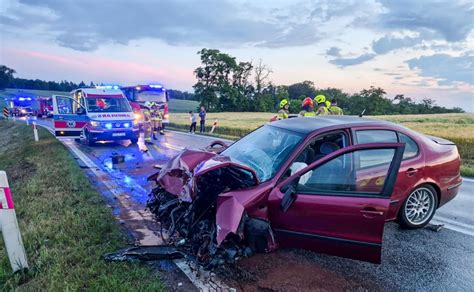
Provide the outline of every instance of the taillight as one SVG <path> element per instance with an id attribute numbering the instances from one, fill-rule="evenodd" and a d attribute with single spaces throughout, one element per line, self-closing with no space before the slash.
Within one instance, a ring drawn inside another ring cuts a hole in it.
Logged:
<path id="1" fill-rule="evenodd" d="M 168 114 L 169 112 L 168 106 L 167 102 L 164 106 L 164 114 Z"/>

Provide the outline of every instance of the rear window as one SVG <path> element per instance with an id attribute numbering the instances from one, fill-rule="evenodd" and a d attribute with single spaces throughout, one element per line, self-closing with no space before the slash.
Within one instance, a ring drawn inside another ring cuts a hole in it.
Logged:
<path id="1" fill-rule="evenodd" d="M 418 146 L 415 141 L 406 135 L 402 133 L 399 133 L 400 142 L 405 143 L 405 148 L 403 156 L 403 159 L 408 159 L 414 157 L 418 154 L 419 149 Z"/>
<path id="2" fill-rule="evenodd" d="M 356 135 L 357 141 L 358 144 L 379 143 L 397 143 L 398 141 L 397 135 L 396 132 L 392 131 L 384 130 L 364 130 L 360 131 L 356 131 Z"/>
<path id="3" fill-rule="evenodd" d="M 405 148 L 403 156 L 403 160 L 414 157 L 418 154 L 419 148 L 417 144 L 413 139 L 406 135 L 402 133 L 398 132 L 398 138 L 397 136 L 397 132 L 389 130 L 362 130 L 360 131 L 356 131 L 357 144 L 378 143 L 395 143 L 399 142 L 401 143 L 405 143 Z M 366 165 L 364 163 L 371 160 L 369 159 L 365 160 L 363 156 L 361 160 L 363 163 L 361 163 L 361 168 L 363 164 L 366 166 L 371 165 L 370 162 Z"/>

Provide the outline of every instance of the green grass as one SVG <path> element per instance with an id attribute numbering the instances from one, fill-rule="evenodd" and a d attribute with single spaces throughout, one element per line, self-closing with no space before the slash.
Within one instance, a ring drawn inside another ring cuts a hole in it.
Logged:
<path id="1" fill-rule="evenodd" d="M 196 112 L 197 108 L 198 108 L 199 104 L 197 101 L 191 100 L 186 100 L 170 99 L 169 104 L 169 108 L 170 112 L 175 113 L 189 113 L 187 112 L 192 111 Z"/>
<path id="2" fill-rule="evenodd" d="M 431 115 L 404 115 L 382 116 L 373 116 L 373 118 L 386 120 L 401 124 L 416 131 L 430 135 L 441 137 L 453 141 L 457 145 L 463 161 L 461 172 L 463 176 L 474 176 L 474 114 L 433 114 Z M 215 134 L 223 137 L 236 139 L 245 135 L 254 129 L 268 122 L 275 114 L 273 113 L 247 112 L 226 112 L 222 113 L 208 113 L 207 118 L 208 130 L 215 119 L 219 121 L 216 129 Z M 185 113 L 178 113 L 171 116 L 171 127 L 182 130 L 188 130 L 189 124 L 189 115 Z"/>
<path id="3" fill-rule="evenodd" d="M 61 291 L 68 290 L 125 291 L 160 290 L 164 289 L 157 274 L 145 265 L 121 263 L 107 263 L 101 257 L 103 253 L 114 251 L 127 245 L 127 241 L 100 194 L 92 188 L 87 178 L 65 147 L 49 134 L 46 130 L 40 129 L 40 142 L 34 143 L 31 129 L 22 124 L 9 121 L 0 121 L 0 169 L 5 170 L 8 174 L 21 231 L 30 267 L 29 273 L 22 275 L 18 274 L 12 275 L 2 240 L 0 238 L 0 290 L 22 290 L 39 291 L 46 290 Z"/>

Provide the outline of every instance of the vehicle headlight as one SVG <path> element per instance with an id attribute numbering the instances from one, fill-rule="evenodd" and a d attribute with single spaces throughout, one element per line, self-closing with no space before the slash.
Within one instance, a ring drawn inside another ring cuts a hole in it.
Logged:
<path id="1" fill-rule="evenodd" d="M 100 122 L 96 121 L 90 121 L 90 125 L 94 127 L 99 127 L 100 126 Z"/>
<path id="2" fill-rule="evenodd" d="M 26 111 L 27 110 L 23 109 L 22 108 L 21 113 L 26 113 Z"/>
<path id="3" fill-rule="evenodd" d="M 141 114 L 137 113 L 134 113 L 134 119 L 137 120 L 138 120 L 142 118 Z"/>
<path id="4" fill-rule="evenodd" d="M 168 120 L 169 118 L 169 114 L 164 114 L 164 119 Z"/>

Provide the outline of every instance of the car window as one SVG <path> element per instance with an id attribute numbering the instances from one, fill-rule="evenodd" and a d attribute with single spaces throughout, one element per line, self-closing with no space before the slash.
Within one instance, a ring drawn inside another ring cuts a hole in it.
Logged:
<path id="1" fill-rule="evenodd" d="M 318 194 L 323 194 L 327 192 L 334 194 L 348 195 L 346 193 L 377 195 L 381 193 L 383 188 L 388 171 L 395 154 L 395 149 L 369 149 L 367 150 L 359 150 L 341 155 L 305 173 L 300 177 L 297 188 L 297 193 Z M 361 159 L 365 159 L 369 157 L 376 159 L 382 159 L 387 162 L 365 167 L 365 168 L 357 167 L 362 163 Z"/>
<path id="2" fill-rule="evenodd" d="M 394 143 L 398 142 L 398 140 L 396 132 L 387 130 L 359 130 L 361 131 L 356 131 L 356 136 L 357 144 L 378 143 Z"/>
<path id="3" fill-rule="evenodd" d="M 404 149 L 403 159 L 408 159 L 414 157 L 418 154 L 419 149 L 417 143 L 412 139 L 406 135 L 402 133 L 398 133 L 400 141 L 400 142 L 405 143 L 405 151 Z"/>
<path id="4" fill-rule="evenodd" d="M 265 125 L 232 144 L 225 150 L 221 154 L 229 157 L 233 160 L 248 166 L 256 171 L 257 176 L 261 183 L 272 178 L 289 156 L 304 138 L 303 136 L 297 133 L 271 126 L 272 125 Z"/>

